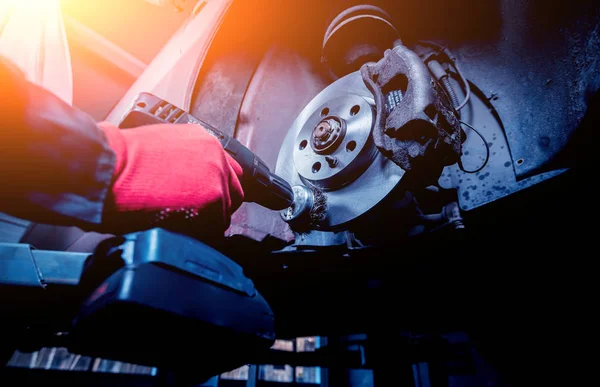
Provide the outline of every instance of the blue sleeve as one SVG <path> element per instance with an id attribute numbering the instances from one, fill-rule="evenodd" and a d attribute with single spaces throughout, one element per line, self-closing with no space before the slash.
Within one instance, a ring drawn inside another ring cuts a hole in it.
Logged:
<path id="1" fill-rule="evenodd" d="M 0 211 L 29 220 L 44 223 L 78 225 L 101 223 L 104 203 L 110 186 L 115 159 L 115 155 L 108 145 L 106 138 L 93 119 L 84 113 L 70 106 L 46 90 L 25 80 L 21 74 L 4 61 L 0 61 L 0 177 L 2 181 L 0 188 Z"/>

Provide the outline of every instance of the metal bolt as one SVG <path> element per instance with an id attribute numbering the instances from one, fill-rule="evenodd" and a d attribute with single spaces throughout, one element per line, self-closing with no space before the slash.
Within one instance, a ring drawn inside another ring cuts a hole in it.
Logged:
<path id="1" fill-rule="evenodd" d="M 330 168 L 334 168 L 338 163 L 338 159 L 336 157 L 330 156 L 326 156 L 325 159 L 328 164 Z"/>

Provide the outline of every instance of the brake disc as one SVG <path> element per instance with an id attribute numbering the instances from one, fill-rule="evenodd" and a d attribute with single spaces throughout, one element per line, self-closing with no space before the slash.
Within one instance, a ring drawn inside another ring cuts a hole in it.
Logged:
<path id="1" fill-rule="evenodd" d="M 327 208 L 326 217 L 312 227 L 322 230 L 333 230 L 340 229 L 374 207 L 389 194 L 404 175 L 404 171 L 378 151 L 373 142 L 372 132 L 375 119 L 373 94 L 366 87 L 358 71 L 337 80 L 322 91 L 304 108 L 292 125 L 283 143 L 279 153 L 275 172 L 293 185 L 302 185 L 323 191 L 325 195 Z"/>

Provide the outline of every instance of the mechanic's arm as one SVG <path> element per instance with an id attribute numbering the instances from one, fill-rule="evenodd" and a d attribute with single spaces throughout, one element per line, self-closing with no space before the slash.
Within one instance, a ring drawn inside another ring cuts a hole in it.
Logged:
<path id="1" fill-rule="evenodd" d="M 121 130 L 107 123 L 97 124 L 88 115 L 68 105 L 46 90 L 26 81 L 20 71 L 7 61 L 0 59 L 0 176 L 2 183 L 0 190 L 0 211 L 38 222 L 73 225 L 115 233 L 145 229 L 156 225 L 205 229 L 210 234 L 222 234 L 229 223 L 231 214 L 241 203 L 243 196 L 240 180 L 242 171 L 239 165 L 224 152 L 219 142 L 200 127 L 191 125 L 157 125 Z"/>

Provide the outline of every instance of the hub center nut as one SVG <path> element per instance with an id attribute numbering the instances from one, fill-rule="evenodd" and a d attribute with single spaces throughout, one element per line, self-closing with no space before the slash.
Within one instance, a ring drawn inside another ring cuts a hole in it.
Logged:
<path id="1" fill-rule="evenodd" d="M 326 141 L 330 136 L 332 129 L 332 128 L 331 124 L 327 121 L 323 121 L 319 123 L 319 124 L 314 130 L 313 137 L 314 135 L 315 140 L 322 141 Z"/>
<path id="2" fill-rule="evenodd" d="M 311 146 L 315 152 L 321 154 L 333 152 L 340 144 L 345 134 L 345 123 L 340 117 L 326 117 L 315 126 L 311 135 Z"/>

